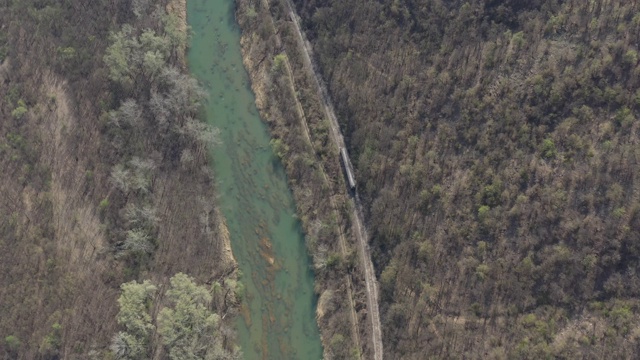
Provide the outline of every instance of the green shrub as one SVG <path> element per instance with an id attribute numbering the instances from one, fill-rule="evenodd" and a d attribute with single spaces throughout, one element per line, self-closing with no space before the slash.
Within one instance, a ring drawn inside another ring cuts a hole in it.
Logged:
<path id="1" fill-rule="evenodd" d="M 634 122 L 635 121 L 635 117 L 632 112 L 629 108 L 625 106 L 620 109 L 616 114 L 615 119 L 617 123 L 621 126 L 628 126 Z"/>
<path id="2" fill-rule="evenodd" d="M 275 139 L 275 138 L 270 141 L 270 144 L 274 152 L 278 157 L 282 159 L 287 153 L 289 151 L 289 147 L 285 144 L 283 143 L 281 139 Z"/>
<path id="3" fill-rule="evenodd" d="M 478 210 L 478 218 L 482 220 L 485 219 L 488 214 L 489 210 L 490 212 L 490 207 L 486 205 L 482 205 Z"/>
<path id="4" fill-rule="evenodd" d="M 515 49 L 519 49 L 525 44 L 524 33 L 521 31 L 514 34 L 513 33 L 512 40 L 513 44 Z"/>
<path id="5" fill-rule="evenodd" d="M 502 183 L 499 181 L 495 181 L 497 182 L 485 186 L 480 193 L 480 200 L 483 205 L 487 205 L 493 207 L 499 205 L 501 201 L 501 193 Z"/>
<path id="6" fill-rule="evenodd" d="M 522 317 L 521 321 L 522 325 L 526 328 L 530 328 L 534 326 L 535 326 L 536 322 L 537 322 L 537 318 L 535 314 L 530 313 Z"/>
<path id="7" fill-rule="evenodd" d="M 281 71 L 284 65 L 284 63 L 286 59 L 286 54 L 282 53 L 277 55 L 276 55 L 273 60 L 272 71 L 277 72 Z"/>
<path id="8" fill-rule="evenodd" d="M 23 100 L 19 100 L 18 102 L 18 106 L 11 112 L 12 117 L 13 117 L 18 120 L 22 119 L 24 116 L 28 111 L 26 105 Z"/>
<path id="9" fill-rule="evenodd" d="M 634 65 L 637 63 L 638 59 L 638 55 L 637 51 L 631 49 L 627 51 L 623 57 L 623 61 L 627 64 L 630 65 Z"/>
<path id="10" fill-rule="evenodd" d="M 13 350 L 14 351 L 18 349 L 21 345 L 21 342 L 18 337 L 17 337 L 13 335 L 8 335 L 10 336 L 5 337 L 5 344 L 9 350 Z"/>
<path id="11" fill-rule="evenodd" d="M 57 47 L 57 52 L 60 57 L 63 61 L 68 61 L 74 59 L 76 55 L 76 51 L 75 48 L 71 47 Z"/>
<path id="12" fill-rule="evenodd" d="M 61 336 L 62 326 L 57 322 L 52 325 L 50 333 L 45 336 L 44 343 L 44 348 L 51 351 L 56 351 L 60 349 L 61 343 Z"/>
<path id="13" fill-rule="evenodd" d="M 619 207 L 614 210 L 612 214 L 613 214 L 614 217 L 619 218 L 623 217 L 625 215 L 626 211 L 624 207 Z"/>
<path id="14" fill-rule="evenodd" d="M 99 210 L 101 210 L 101 211 L 105 209 L 109 206 L 109 202 L 108 198 L 104 198 L 99 204 Z"/>
<path id="15" fill-rule="evenodd" d="M 245 15 L 250 18 L 255 18 L 257 15 L 257 13 L 254 6 L 249 6 L 247 9 L 246 13 Z"/>
<path id="16" fill-rule="evenodd" d="M 340 266 L 341 264 L 341 258 L 340 254 L 336 253 L 331 253 L 333 254 L 330 254 L 327 260 L 326 265 L 327 268 L 334 269 Z"/>
<path id="17" fill-rule="evenodd" d="M 548 159 L 552 159 L 556 157 L 557 155 L 557 151 L 555 145 L 555 144 L 552 139 L 548 138 L 543 141 L 541 148 L 541 154 L 543 158 Z"/>
<path id="18" fill-rule="evenodd" d="M 481 264 L 477 266 L 475 272 L 476 278 L 481 281 L 484 281 L 486 278 L 488 274 L 489 270 L 489 266 L 486 264 Z"/>

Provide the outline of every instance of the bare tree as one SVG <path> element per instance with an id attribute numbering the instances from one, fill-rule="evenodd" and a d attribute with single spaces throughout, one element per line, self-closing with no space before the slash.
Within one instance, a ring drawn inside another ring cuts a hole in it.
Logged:
<path id="1" fill-rule="evenodd" d="M 151 184 L 153 172 L 155 169 L 155 165 L 153 161 L 149 159 L 142 159 L 138 157 L 133 157 L 129 162 L 133 169 L 133 173 L 130 181 L 130 185 L 133 189 L 142 193 L 146 193 L 149 192 Z"/>
<path id="2" fill-rule="evenodd" d="M 150 229 L 156 227 L 160 219 L 157 215 L 157 211 L 154 207 L 150 205 L 140 206 L 130 203 L 125 208 L 124 214 L 125 218 L 130 226 L 142 227 Z"/>
<path id="3" fill-rule="evenodd" d="M 151 254 L 155 248 L 151 242 L 151 238 L 144 229 L 134 229 L 126 232 L 126 237 L 123 248 L 127 252 L 124 254 L 135 255 L 140 255 Z"/>
<path id="4" fill-rule="evenodd" d="M 129 191 L 129 180 L 130 172 L 121 164 L 116 164 L 112 170 L 111 175 L 110 181 L 116 188 L 125 193 Z"/>
<path id="5" fill-rule="evenodd" d="M 140 125 L 142 118 L 142 111 L 141 107 L 137 104 L 136 100 L 129 98 L 123 102 L 118 110 L 110 112 L 110 119 L 113 124 L 118 127 L 122 127 L 127 125 L 132 127 L 136 127 Z"/>
<path id="6" fill-rule="evenodd" d="M 195 141 L 198 145 L 207 147 L 217 145 L 221 142 L 219 137 L 220 131 L 216 128 L 208 124 L 198 120 L 192 118 L 188 118 L 183 126 L 177 130 L 179 133 L 187 136 L 191 139 Z"/>

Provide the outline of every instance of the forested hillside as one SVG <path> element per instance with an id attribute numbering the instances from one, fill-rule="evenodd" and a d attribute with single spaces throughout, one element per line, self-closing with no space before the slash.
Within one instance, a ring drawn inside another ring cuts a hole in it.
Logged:
<path id="1" fill-rule="evenodd" d="M 386 357 L 395 359 L 454 358 L 496 359 L 509 358 L 633 358 L 638 351 L 640 332 L 640 232 L 640 124 L 637 119 L 640 109 L 638 50 L 640 42 L 640 4 L 636 1 L 606 0 L 466 1 L 416 0 L 294 0 L 321 69 L 329 85 L 357 172 L 358 190 L 365 203 L 374 259 L 379 275 Z"/>
<path id="2" fill-rule="evenodd" d="M 204 92 L 188 74 L 183 60 L 188 38 L 184 1 L 144 0 L 1 0 L 0 11 L 0 359 L 174 359 L 187 353 L 201 358 L 231 359 L 239 357 L 228 324 L 242 291 L 235 280 L 235 262 L 230 252 L 226 229 L 216 206 L 213 181 L 208 165 L 209 146 L 216 142 L 217 131 L 195 120 Z"/>

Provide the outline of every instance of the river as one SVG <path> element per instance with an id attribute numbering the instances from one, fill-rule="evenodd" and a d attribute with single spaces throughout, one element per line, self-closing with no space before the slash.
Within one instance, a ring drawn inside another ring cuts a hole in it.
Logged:
<path id="1" fill-rule="evenodd" d="M 234 15 L 235 7 L 234 0 L 187 0 L 188 21 L 193 33 L 188 59 L 190 70 L 210 94 L 205 106 L 206 121 L 220 129 L 222 144 L 213 150 L 212 159 L 221 209 L 226 218 L 231 237 L 232 249 L 242 274 L 240 279 L 245 287 L 241 314 L 237 321 L 238 340 L 246 359 L 322 359 L 322 349 L 319 332 L 315 318 L 316 300 L 313 290 L 314 280 L 300 224 L 295 215 L 295 206 L 283 167 L 269 145 L 270 138 L 266 126 L 259 116 L 240 52 L 240 33 Z"/>

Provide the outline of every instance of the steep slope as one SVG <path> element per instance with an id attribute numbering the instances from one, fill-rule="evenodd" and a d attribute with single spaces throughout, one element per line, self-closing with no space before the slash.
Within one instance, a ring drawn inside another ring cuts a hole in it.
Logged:
<path id="1" fill-rule="evenodd" d="M 354 163 L 372 237 L 372 247 L 381 285 L 381 306 L 386 357 L 393 358 L 496 358 L 511 357 L 538 358 L 549 356 L 596 358 L 603 355 L 630 358 L 637 343 L 638 298 L 638 227 L 640 219 L 638 164 L 638 61 L 637 46 L 640 27 L 638 3 L 617 1 L 449 1 L 364 1 L 296 0 L 296 4 L 329 87 Z"/>
<path id="2" fill-rule="evenodd" d="M 104 0 L 90 1 L 23 0 L 0 2 L 0 176 L 0 357 L 11 359 L 104 358 L 109 352 L 108 347 L 119 328 L 116 318 L 121 283 L 128 281 L 150 279 L 161 288 L 152 302 L 160 304 L 170 277 L 179 272 L 190 274 L 199 284 L 221 282 L 235 269 L 223 221 L 216 210 L 212 175 L 208 170 L 207 147 L 192 138 L 171 133 L 194 112 L 185 110 L 163 128 L 154 125 L 148 111 L 142 113 L 138 128 L 119 124 L 117 119 L 122 113 L 122 104 L 133 98 L 144 99 L 153 84 L 141 91 L 115 83 L 104 58 L 108 48 L 125 23 L 131 24 L 137 35 L 143 28 L 154 28 L 154 40 L 185 32 L 186 26 L 180 26 L 180 0 L 168 6 L 166 1 L 134 1 Z M 173 46 L 162 66 L 175 66 L 174 77 L 180 78 L 184 47 Z M 211 305 L 214 311 L 233 311 L 234 293 L 227 292 L 223 302 Z M 133 247 L 136 234 L 142 246 L 139 252 Z M 172 88 L 170 84 L 156 91 L 161 94 Z"/>
<path id="3" fill-rule="evenodd" d="M 359 196 L 355 194 L 353 206 L 352 222 L 353 232 L 357 239 L 358 249 L 360 256 L 360 265 L 363 269 L 367 302 L 367 308 L 372 334 L 371 339 L 372 357 L 376 360 L 382 360 L 383 354 L 382 334 L 379 311 L 377 281 L 375 276 L 368 244 L 369 237 L 362 219 L 362 209 Z M 305 60 L 305 66 L 315 81 L 317 96 L 323 100 L 322 104 L 331 129 L 331 137 L 338 152 L 346 147 L 337 119 L 331 99 L 327 93 L 326 86 L 312 60 L 312 51 L 300 27 L 298 18 L 290 1 L 285 1 L 286 8 L 295 30 L 299 48 Z M 345 171 L 352 171 L 348 155 L 344 155 L 343 164 Z"/>

